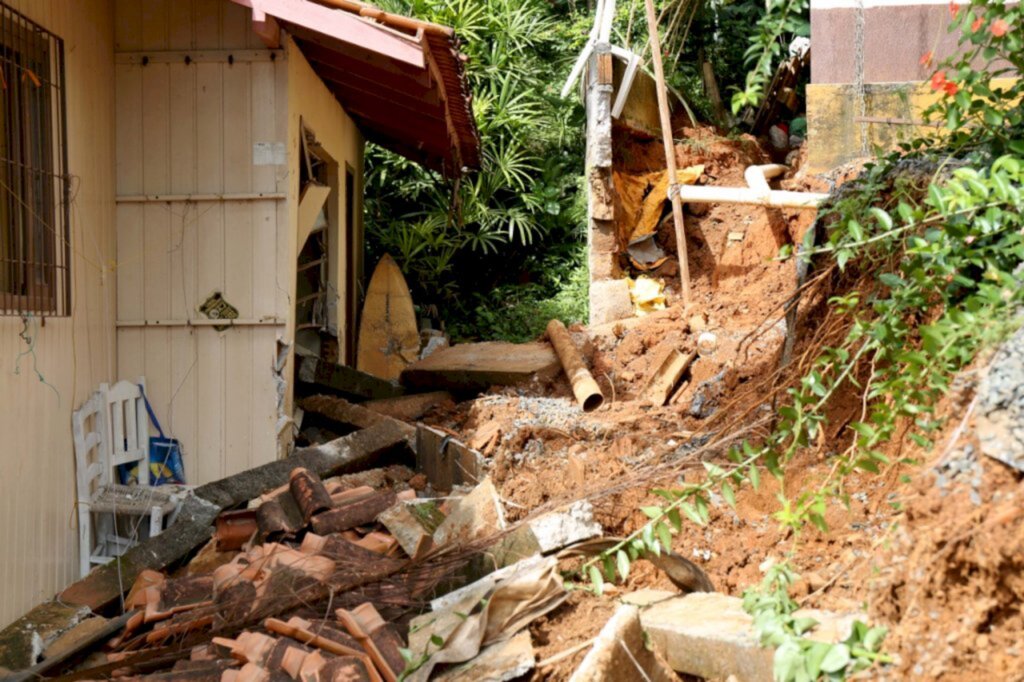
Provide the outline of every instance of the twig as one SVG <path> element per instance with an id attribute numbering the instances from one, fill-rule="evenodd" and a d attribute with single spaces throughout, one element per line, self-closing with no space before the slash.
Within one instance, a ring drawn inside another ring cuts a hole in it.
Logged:
<path id="1" fill-rule="evenodd" d="M 551 656 L 543 660 L 537 664 L 536 668 L 539 669 L 546 667 L 572 656 L 580 651 L 593 645 L 596 640 L 596 636 Z"/>

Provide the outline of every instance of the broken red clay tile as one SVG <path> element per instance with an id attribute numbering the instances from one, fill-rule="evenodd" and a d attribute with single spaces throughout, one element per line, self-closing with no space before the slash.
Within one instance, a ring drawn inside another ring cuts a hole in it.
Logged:
<path id="1" fill-rule="evenodd" d="M 318 680 L 322 682 L 373 682 L 375 679 L 367 668 L 368 659 L 362 659 L 352 656 L 339 656 L 327 661 L 326 665 L 320 669 Z M 375 677 L 379 681 L 379 674 Z"/>
<path id="2" fill-rule="evenodd" d="M 263 623 L 268 631 L 286 636 L 320 650 L 339 656 L 350 656 L 362 661 L 368 679 L 372 682 L 382 682 L 373 659 L 365 652 L 334 640 L 324 634 L 311 631 L 299 626 L 300 621 L 294 620 L 288 623 L 270 617 Z"/>
<path id="3" fill-rule="evenodd" d="M 405 668 L 404 660 L 398 651 L 398 663 L 394 663 L 390 650 L 386 653 L 379 647 L 377 642 L 368 631 L 363 628 L 361 621 L 370 621 L 364 610 L 361 618 L 344 609 L 338 609 L 335 614 L 346 629 L 363 647 L 386 682 L 397 682 L 398 677 Z M 380 637 L 381 646 L 390 648 L 391 642 L 390 637 Z"/>
<path id="4" fill-rule="evenodd" d="M 138 575 L 131 588 L 125 601 L 125 608 L 130 609 L 137 609 L 144 608 L 147 602 L 145 594 L 146 589 L 151 588 L 159 588 L 166 580 L 165 576 L 160 572 L 149 569 L 143 569 Z"/>
<path id="5" fill-rule="evenodd" d="M 373 522 L 379 514 L 394 504 L 397 498 L 393 490 L 377 493 L 370 497 L 350 503 L 315 516 L 312 520 L 313 531 L 321 535 L 342 531 Z"/>
<path id="6" fill-rule="evenodd" d="M 305 468 L 299 467 L 291 472 L 289 480 L 289 489 L 302 514 L 303 522 L 308 523 L 313 516 L 333 507 L 332 499 L 323 484 L 320 478 Z"/>
<path id="7" fill-rule="evenodd" d="M 319 554 L 336 562 L 338 569 L 349 571 L 358 570 L 364 573 L 393 571 L 400 567 L 404 562 L 387 557 L 380 553 L 344 538 L 339 534 L 326 535 L 326 540 Z"/>
<path id="8" fill-rule="evenodd" d="M 393 557 L 397 554 L 396 549 L 399 549 L 397 539 L 388 534 L 380 532 L 371 532 L 354 544 L 375 553 Z"/>
<path id="9" fill-rule="evenodd" d="M 258 529 L 255 510 L 249 509 L 221 513 L 215 521 L 215 528 L 214 537 L 216 550 L 220 552 L 241 550 Z"/>
<path id="10" fill-rule="evenodd" d="M 354 488 L 342 489 L 339 491 L 331 494 L 332 503 L 334 507 L 340 507 L 358 501 L 369 498 L 378 493 L 370 486 L 360 486 Z"/>
<path id="11" fill-rule="evenodd" d="M 257 665 L 251 663 L 247 663 L 238 670 L 225 670 L 221 678 L 221 682 L 270 682 L 271 676 L 269 671 Z"/>
<path id="12" fill-rule="evenodd" d="M 355 620 L 361 629 L 368 634 L 378 649 L 387 661 L 390 668 L 400 673 L 405 668 L 405 660 L 400 651 L 406 645 L 395 627 L 385 621 L 372 603 L 366 602 L 348 612 Z"/>
<path id="13" fill-rule="evenodd" d="M 257 509 L 256 518 L 260 536 L 266 542 L 278 542 L 294 534 L 298 530 L 291 526 L 281 505 L 277 500 L 269 500 L 262 503 Z"/>
<path id="14" fill-rule="evenodd" d="M 177 637 L 181 637 L 190 633 L 209 628 L 213 625 L 214 619 L 214 615 L 205 615 L 194 619 L 188 620 L 154 630 L 147 634 L 145 638 L 146 643 L 152 645 L 161 645 L 165 643 L 170 639 Z"/>

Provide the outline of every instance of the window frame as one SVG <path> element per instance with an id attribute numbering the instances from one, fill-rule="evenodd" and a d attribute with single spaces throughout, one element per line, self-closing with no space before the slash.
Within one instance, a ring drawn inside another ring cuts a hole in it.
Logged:
<path id="1" fill-rule="evenodd" d="M 0 316 L 68 316 L 71 308 L 70 179 L 68 172 L 64 40 L 0 0 Z"/>

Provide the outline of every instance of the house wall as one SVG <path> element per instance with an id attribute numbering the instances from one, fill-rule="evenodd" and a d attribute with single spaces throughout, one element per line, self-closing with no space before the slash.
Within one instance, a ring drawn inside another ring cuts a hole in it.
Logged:
<path id="1" fill-rule="evenodd" d="M 116 0 L 117 241 L 117 378 L 146 377 L 149 397 L 166 433 L 182 440 L 188 482 L 208 482 L 274 459 L 279 405 L 274 369 L 278 337 L 284 338 L 294 280 L 293 242 L 285 196 L 291 187 L 283 146 L 289 135 L 287 69 L 283 52 L 267 50 L 253 33 L 249 10 L 225 0 Z M 239 324 L 223 331 L 200 325 L 207 320 L 198 308 L 215 291 L 238 310 Z"/>
<path id="2" fill-rule="evenodd" d="M 72 290 L 70 317 L 23 320 L 18 317 L 0 317 L 0 519 L 0 626 L 6 624 L 77 577 L 77 531 L 74 526 L 75 474 L 71 427 L 71 410 L 113 373 L 115 361 L 114 310 L 114 144 L 113 4 L 112 0 L 5 0 L 7 4 L 62 38 L 65 50 L 68 151 L 68 171 L 73 177 L 71 216 Z"/>
<path id="3" fill-rule="evenodd" d="M 289 225 L 297 225 L 299 186 L 299 165 L 302 161 L 300 147 L 300 132 L 303 126 L 313 131 L 318 142 L 338 166 L 337 190 L 328 199 L 328 215 L 331 222 L 338 221 L 338 242 L 329 244 L 332 273 L 331 282 L 337 292 L 332 320 L 337 320 L 337 330 L 343 356 L 345 338 L 356 333 L 355 320 L 349 319 L 344 302 L 349 294 L 347 271 L 348 254 L 344 223 L 347 202 L 353 201 L 357 244 L 362 245 L 362 202 L 364 138 L 352 120 L 313 70 L 294 42 L 286 37 L 284 46 L 288 68 L 288 110 L 287 143 L 289 176 L 288 193 Z M 344 176 L 346 165 L 354 172 L 354 197 L 346 197 Z M 292 230 L 291 254 L 303 246 L 297 243 L 297 232 Z M 290 293 L 294 296 L 295 281 L 292 277 Z M 357 254 L 357 262 L 361 265 L 361 254 Z M 291 405 L 291 386 L 287 404 Z"/>

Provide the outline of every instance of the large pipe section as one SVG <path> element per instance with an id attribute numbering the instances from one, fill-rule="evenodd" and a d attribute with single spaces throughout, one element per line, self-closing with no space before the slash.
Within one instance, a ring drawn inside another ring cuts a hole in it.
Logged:
<path id="1" fill-rule="evenodd" d="M 603 404 L 604 396 L 599 386 L 586 366 L 578 349 L 572 340 L 564 324 L 558 320 L 551 320 L 547 326 L 547 336 L 554 348 L 564 371 L 570 382 L 576 400 L 585 412 L 592 412 Z"/>

